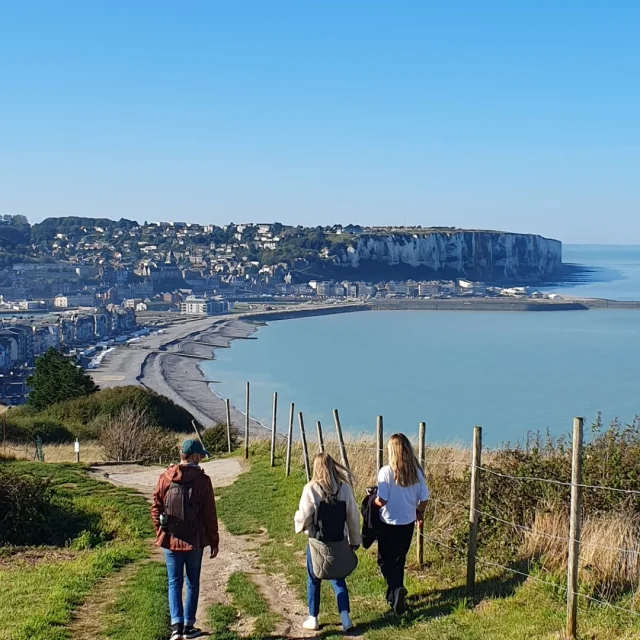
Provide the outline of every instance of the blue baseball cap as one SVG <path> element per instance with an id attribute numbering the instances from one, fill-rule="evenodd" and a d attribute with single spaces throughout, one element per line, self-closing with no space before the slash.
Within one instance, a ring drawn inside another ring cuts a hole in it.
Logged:
<path id="1" fill-rule="evenodd" d="M 181 451 L 186 457 L 190 456 L 194 454 L 199 454 L 203 456 L 209 456 L 209 454 L 198 439 L 186 439 L 182 444 Z"/>

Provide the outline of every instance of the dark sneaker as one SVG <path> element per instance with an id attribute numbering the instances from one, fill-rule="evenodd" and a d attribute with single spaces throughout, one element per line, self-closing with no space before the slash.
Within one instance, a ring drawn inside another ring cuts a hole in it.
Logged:
<path id="1" fill-rule="evenodd" d="M 395 590 L 394 594 L 393 607 L 394 612 L 398 615 L 403 615 L 406 611 L 406 604 L 405 599 L 407 594 L 407 590 L 403 587 L 400 587 Z"/>
<path id="2" fill-rule="evenodd" d="M 204 635 L 202 630 L 193 626 L 185 626 L 182 637 L 186 640 L 200 637 Z"/>
<path id="3" fill-rule="evenodd" d="M 176 624 L 171 626 L 171 636 L 170 634 L 169 640 L 182 640 L 183 638 L 183 625 Z"/>

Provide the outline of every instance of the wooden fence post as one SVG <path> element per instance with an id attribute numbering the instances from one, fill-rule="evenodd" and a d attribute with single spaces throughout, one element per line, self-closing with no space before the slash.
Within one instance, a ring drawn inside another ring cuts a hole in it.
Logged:
<path id="1" fill-rule="evenodd" d="M 293 434 L 294 410 L 294 403 L 291 403 L 290 408 L 287 439 L 287 446 L 285 464 L 285 475 L 288 476 L 290 475 L 291 460 L 292 440 Z"/>
<path id="2" fill-rule="evenodd" d="M 245 424 L 244 455 L 245 459 L 249 459 L 249 438 L 250 416 L 250 384 L 248 381 L 246 384 L 246 405 Z"/>
<path id="3" fill-rule="evenodd" d="M 304 421 L 302 412 L 299 412 L 298 416 L 299 420 L 299 426 L 300 430 L 303 452 L 304 464 L 307 483 L 311 478 L 311 473 L 309 457 L 305 430 Z"/>
<path id="4" fill-rule="evenodd" d="M 321 453 L 325 453 L 325 449 L 323 437 L 322 426 L 320 421 L 317 421 L 317 425 L 316 423 L 317 429 L 318 446 L 320 454 Z"/>
<path id="5" fill-rule="evenodd" d="M 277 410 L 278 397 L 277 392 L 274 392 L 273 397 L 272 429 L 271 439 L 271 443 L 270 466 L 273 467 L 275 466 L 275 456 L 276 434 Z"/>
<path id="6" fill-rule="evenodd" d="M 346 449 L 344 442 L 342 429 L 339 416 L 338 410 L 334 408 L 333 415 L 337 433 L 341 456 L 341 460 L 344 467 L 348 470 L 351 476 L 351 472 L 347 454 Z"/>
<path id="7" fill-rule="evenodd" d="M 225 400 L 226 416 L 226 425 L 227 437 L 228 451 L 230 454 L 232 450 L 231 427 L 230 401 L 228 398 Z"/>
<path id="8" fill-rule="evenodd" d="M 572 640 L 577 637 L 577 604 L 580 536 L 581 532 L 581 507 L 582 459 L 583 425 L 583 418 L 575 418 L 573 425 L 572 460 L 570 516 L 570 534 L 568 554 L 568 575 L 566 636 Z"/>
<path id="9" fill-rule="evenodd" d="M 473 446 L 471 472 L 470 504 L 469 521 L 469 532 L 466 585 L 469 596 L 473 599 L 475 584 L 476 562 L 477 537 L 479 517 L 478 510 L 480 479 L 481 456 L 482 444 L 482 427 L 475 426 L 473 436 Z"/>
<path id="10" fill-rule="evenodd" d="M 384 444 L 383 437 L 384 439 L 383 428 L 383 416 L 377 416 L 376 433 L 376 463 L 377 473 L 384 465 Z"/>
<path id="11" fill-rule="evenodd" d="M 421 469 L 425 471 L 425 448 L 426 426 L 426 422 L 419 422 L 418 458 Z M 424 520 L 418 523 L 417 532 L 416 548 L 417 552 L 417 562 L 419 567 L 424 564 Z"/>

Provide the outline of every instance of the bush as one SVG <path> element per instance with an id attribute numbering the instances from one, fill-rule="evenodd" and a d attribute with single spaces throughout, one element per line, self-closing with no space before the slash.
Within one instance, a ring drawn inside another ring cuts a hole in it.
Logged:
<path id="1" fill-rule="evenodd" d="M 25 413 L 21 415 L 15 415 L 17 411 L 11 411 L 10 417 L 7 421 L 7 437 L 13 440 L 34 442 L 38 436 L 42 438 L 43 442 L 62 442 L 72 440 L 73 433 L 59 422 L 55 420 L 35 414 L 30 416 Z"/>
<path id="2" fill-rule="evenodd" d="M 48 480 L 15 470 L 5 463 L 0 466 L 0 545 L 33 545 L 38 544 L 61 545 L 82 528 L 82 515 L 74 511 L 70 502 L 57 494 Z"/>
<path id="3" fill-rule="evenodd" d="M 225 425 L 219 423 L 211 427 L 206 428 L 202 433 L 202 440 L 205 447 L 210 454 L 219 453 L 224 453 L 228 452 L 228 445 L 226 425 Z M 237 448 L 237 437 L 232 430 L 231 437 L 231 446 L 232 450 Z"/>
<path id="4" fill-rule="evenodd" d="M 155 425 L 146 412 L 133 406 L 127 406 L 101 430 L 99 441 L 106 459 L 125 462 L 136 461 L 145 462 L 156 461 L 161 458 L 165 461 L 177 460 L 178 450 L 175 438 L 171 433 Z"/>
<path id="5" fill-rule="evenodd" d="M 84 439 L 97 439 L 103 427 L 120 414 L 125 407 L 131 407 L 145 413 L 149 422 L 166 430 L 180 432 L 191 431 L 193 418 L 190 413 L 167 398 L 145 388 L 134 386 L 125 386 L 102 390 L 89 396 L 54 404 L 41 411 L 37 411 L 30 407 L 14 409 L 7 413 L 7 430 L 11 438 L 19 440 L 32 440 L 39 434 L 45 442 L 56 442 L 69 441 L 77 437 Z M 36 433 L 36 423 L 40 423 L 41 433 Z"/>

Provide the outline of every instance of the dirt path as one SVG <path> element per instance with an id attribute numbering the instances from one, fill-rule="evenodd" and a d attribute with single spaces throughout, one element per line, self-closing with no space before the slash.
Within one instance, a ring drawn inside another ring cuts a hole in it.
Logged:
<path id="1" fill-rule="evenodd" d="M 218 557 L 212 560 L 205 556 L 202 568 L 200 597 L 197 617 L 198 623 L 205 631 L 210 632 L 207 623 L 207 608 L 214 603 L 229 603 L 226 585 L 231 574 L 240 571 L 249 573 L 267 600 L 272 611 L 282 616 L 282 621 L 276 630 L 275 637 L 294 638 L 315 637 L 315 633 L 302 630 L 302 623 L 307 616 L 306 607 L 291 590 L 283 575 L 266 574 L 260 564 L 258 549 L 265 540 L 265 536 L 232 536 L 220 521 L 220 552 Z M 135 489 L 150 499 L 161 469 L 130 465 L 98 467 L 91 469 L 92 474 L 115 484 Z M 214 488 L 231 485 L 238 476 L 246 470 L 243 462 L 234 458 L 209 462 L 202 465 L 205 471 L 212 479 Z M 83 640 L 89 636 L 73 635 L 74 639 Z"/>

